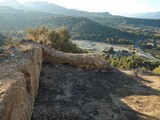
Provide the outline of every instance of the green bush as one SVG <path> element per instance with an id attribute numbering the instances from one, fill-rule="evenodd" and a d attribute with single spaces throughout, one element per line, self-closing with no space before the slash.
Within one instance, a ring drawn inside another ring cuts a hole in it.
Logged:
<path id="1" fill-rule="evenodd" d="M 156 68 L 153 70 L 153 73 L 158 74 L 160 74 L 160 66 Z"/>
<path id="2" fill-rule="evenodd" d="M 109 54 L 113 54 L 114 52 L 114 48 L 112 47 L 110 47 L 107 52 Z"/>
<path id="3" fill-rule="evenodd" d="M 83 51 L 79 48 L 74 44 L 70 41 L 70 37 L 69 33 L 66 28 L 60 27 L 62 28 L 54 29 L 49 29 L 49 28 L 45 26 L 40 26 L 42 27 L 34 28 L 29 28 L 27 31 L 26 35 L 26 39 L 33 40 L 35 42 L 47 45 L 57 50 L 65 52 L 76 53 L 80 53 Z"/>
<path id="4" fill-rule="evenodd" d="M 139 57 L 135 56 L 123 57 L 114 57 L 110 55 L 107 59 L 106 57 L 107 62 L 111 64 L 112 66 L 122 69 L 133 69 L 140 68 L 145 70 L 149 70 L 151 71 L 160 65 L 160 63 L 155 61 L 150 61 L 146 59 Z"/>

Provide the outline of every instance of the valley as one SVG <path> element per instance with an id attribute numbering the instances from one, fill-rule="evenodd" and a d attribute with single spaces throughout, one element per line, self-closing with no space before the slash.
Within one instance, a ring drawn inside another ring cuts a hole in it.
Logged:
<path id="1" fill-rule="evenodd" d="M 130 53 L 136 52 L 135 53 L 135 55 L 140 56 L 142 56 L 146 58 L 151 60 L 155 60 L 160 62 L 160 60 L 154 57 L 150 54 L 145 52 L 140 49 L 132 49 L 128 46 L 122 45 L 124 46 L 120 45 L 114 45 L 101 42 L 93 42 L 86 40 L 72 40 L 72 42 L 76 44 L 76 45 L 82 49 L 83 49 L 90 53 L 94 53 L 101 54 L 106 50 L 107 50 L 111 47 L 115 48 L 114 49 L 114 51 L 118 52 L 122 51 L 126 51 Z M 128 56 L 134 55 L 132 54 L 128 54 Z"/>
<path id="2" fill-rule="evenodd" d="M 130 51 L 129 47 L 126 46 L 114 45 L 101 42 L 90 41 L 86 40 L 73 40 L 72 42 L 79 46 L 81 48 L 90 52 L 101 53 L 106 49 L 110 49 L 108 48 L 113 47 L 115 51 L 120 51 L 125 50 L 131 52 L 131 49 Z"/>

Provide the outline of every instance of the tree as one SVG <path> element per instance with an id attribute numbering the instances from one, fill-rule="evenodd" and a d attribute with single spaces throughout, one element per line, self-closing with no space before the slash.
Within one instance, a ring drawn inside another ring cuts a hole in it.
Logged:
<path id="1" fill-rule="evenodd" d="M 114 52 L 114 48 L 112 47 L 110 47 L 107 52 L 109 54 L 113 54 Z"/>
<path id="2" fill-rule="evenodd" d="M 70 41 L 70 36 L 68 30 L 65 28 L 61 28 L 63 27 L 56 29 L 49 29 L 49 28 L 45 26 L 40 26 L 42 27 L 34 28 L 29 28 L 27 31 L 26 37 L 27 39 L 32 40 L 35 42 L 47 45 L 57 50 L 65 52 L 69 52 L 78 53 L 82 52 L 82 50 L 78 48 L 77 47 L 77 46 Z"/>

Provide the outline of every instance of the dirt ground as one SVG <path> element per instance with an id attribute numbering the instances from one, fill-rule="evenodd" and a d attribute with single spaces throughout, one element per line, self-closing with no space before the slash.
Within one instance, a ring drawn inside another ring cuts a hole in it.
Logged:
<path id="1" fill-rule="evenodd" d="M 39 92 L 37 98 L 35 102 L 35 106 L 34 111 L 32 116 L 32 120 L 160 120 L 160 76 L 139 76 L 141 75 L 135 76 L 133 72 L 126 71 L 122 73 L 118 71 L 115 73 L 108 73 L 104 71 L 99 70 L 78 68 L 73 66 L 67 65 L 47 64 L 43 64 L 40 80 L 40 87 Z"/>

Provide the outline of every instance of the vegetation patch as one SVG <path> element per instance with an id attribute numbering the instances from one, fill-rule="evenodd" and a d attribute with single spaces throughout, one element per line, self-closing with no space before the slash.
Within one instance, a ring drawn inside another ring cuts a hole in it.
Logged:
<path id="1" fill-rule="evenodd" d="M 160 74 L 160 66 L 156 68 L 153 70 L 153 73 L 158 74 Z"/>
<path id="2" fill-rule="evenodd" d="M 160 64 L 159 62 L 155 61 L 150 61 L 144 58 L 136 56 L 126 56 L 114 57 L 113 55 L 109 55 L 106 59 L 108 63 L 109 63 L 113 66 L 121 69 L 127 69 L 127 70 L 140 68 L 144 70 L 149 70 L 151 71 L 158 67 Z"/>
<path id="3" fill-rule="evenodd" d="M 27 30 L 26 37 L 29 40 L 31 40 L 38 43 L 44 44 L 53 48 L 60 51 L 72 53 L 82 53 L 83 51 L 74 44 L 71 42 L 69 33 L 66 28 L 61 27 L 57 29 L 49 29 L 49 28 L 45 26 L 41 26 L 41 27 L 34 28 L 30 28 Z"/>

